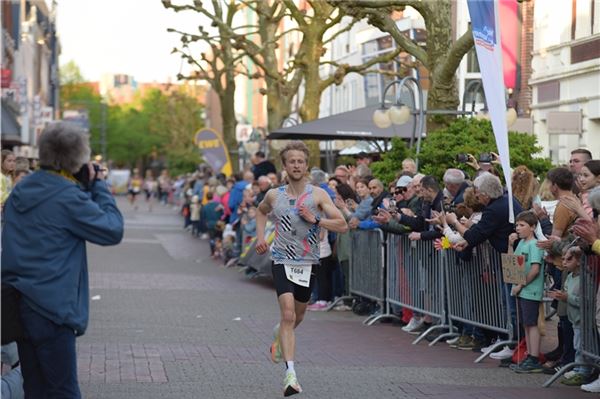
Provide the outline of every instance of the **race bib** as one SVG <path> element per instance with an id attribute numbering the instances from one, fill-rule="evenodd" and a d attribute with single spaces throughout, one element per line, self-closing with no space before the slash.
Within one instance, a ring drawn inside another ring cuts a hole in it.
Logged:
<path id="1" fill-rule="evenodd" d="M 284 265 L 286 274 L 288 280 L 294 283 L 304 287 L 309 287 L 312 267 L 312 265 Z"/>

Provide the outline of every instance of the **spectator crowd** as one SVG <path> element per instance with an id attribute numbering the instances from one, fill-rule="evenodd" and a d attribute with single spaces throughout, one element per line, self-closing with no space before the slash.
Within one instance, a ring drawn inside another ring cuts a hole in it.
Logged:
<path id="1" fill-rule="evenodd" d="M 349 293 L 348 277 L 353 235 L 356 230 L 380 229 L 387 234 L 406 234 L 411 241 L 430 241 L 432 248 L 452 247 L 462 259 L 469 259 L 474 248 L 486 241 L 498 252 L 526 256 L 526 284 L 507 286 L 512 298 L 509 304 L 517 336 L 526 338 L 518 347 L 503 346 L 489 356 L 518 373 L 554 373 L 575 360 L 582 361 L 581 344 L 581 271 L 586 257 L 600 254 L 600 163 L 586 148 L 571 151 L 570 164 L 553 168 L 541 179 L 525 166 L 516 166 L 512 171 L 512 187 L 515 223 L 509 223 L 509 197 L 496 168 L 499 163 L 497 154 L 460 154 L 456 159 L 472 167 L 471 175 L 454 168 L 447 169 L 440 182 L 435 176 L 419 174 L 414 160 L 405 158 L 395 180 L 387 184 L 372 175 L 369 155 L 360 153 L 354 165 L 339 165 L 330 176 L 321 169 L 313 168 L 307 178 L 314 185 L 325 189 L 346 219 L 350 230 L 342 235 L 323 231 L 320 248 L 321 265 L 317 269 L 317 282 L 308 309 L 312 311 L 330 310 L 332 303 Z M 236 264 L 241 254 L 256 236 L 256 210 L 267 191 L 286 183 L 286 176 L 259 150 L 245 170 L 231 177 L 213 173 L 209 167 L 203 167 L 192 173 L 173 177 L 165 169 L 156 179 L 150 170 L 143 175 L 135 168 L 128 184 L 128 195 L 131 206 L 138 210 L 138 201 L 145 201 L 150 212 L 158 202 L 181 211 L 184 226 L 193 236 L 209 241 L 212 257 L 230 266 Z M 497 334 L 478 327 L 462 325 L 461 336 L 445 341 L 456 350 L 485 351 L 490 348 Z M 545 298 L 551 300 L 558 316 L 556 348 L 541 354 L 540 343 L 544 336 L 539 325 L 541 304 Z M 34 166 L 2 150 L 2 204 L 9 190 Z M 590 392 L 600 392 L 600 379 L 591 367 L 581 366 L 565 374 L 562 382 Z M 408 309 L 394 308 L 394 312 L 401 318 L 402 331 L 411 334 L 421 334 L 438 321 Z M 596 322 L 600 333 L 600 293 L 596 301 Z M 334 309 L 347 312 L 352 304 L 341 301 Z M 246 266 L 248 275 L 256 272 L 250 264 Z"/>

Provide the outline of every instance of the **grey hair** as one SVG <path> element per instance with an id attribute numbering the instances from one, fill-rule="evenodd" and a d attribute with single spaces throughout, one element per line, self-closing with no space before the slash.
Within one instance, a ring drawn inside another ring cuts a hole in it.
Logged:
<path id="1" fill-rule="evenodd" d="M 498 198 L 502 196 L 504 192 L 500 179 L 492 174 L 488 172 L 484 172 L 475 179 L 473 183 L 476 189 L 483 194 L 484 194 L 493 199 Z"/>
<path id="2" fill-rule="evenodd" d="M 361 164 L 356 167 L 357 176 L 360 177 L 365 177 L 373 175 L 369 167 L 363 164 Z"/>
<path id="3" fill-rule="evenodd" d="M 596 210 L 596 211 L 600 211 L 600 188 L 594 188 L 589 192 L 588 197 L 588 202 L 592 208 Z"/>
<path id="4" fill-rule="evenodd" d="M 327 177 L 326 173 L 322 170 L 321 169 L 313 168 L 310 173 L 311 181 L 312 185 L 319 185 L 326 182 L 327 181 Z"/>
<path id="5" fill-rule="evenodd" d="M 384 185 L 382 181 L 376 178 L 369 180 L 369 183 L 374 182 L 372 183 L 376 185 L 380 188 L 383 189 L 384 187 Z"/>
<path id="6" fill-rule="evenodd" d="M 444 183 L 449 184 L 462 184 L 465 180 L 465 176 L 463 172 L 459 169 L 451 168 L 446 170 L 444 174 L 443 179 Z"/>
<path id="7" fill-rule="evenodd" d="M 64 170 L 73 173 L 77 172 L 85 163 L 89 162 L 90 158 L 89 136 L 84 130 L 72 124 L 63 122 L 53 122 L 46 127 L 40 136 L 38 144 L 39 146 L 39 162 L 41 166 L 49 167 L 56 170 Z"/>
<path id="8" fill-rule="evenodd" d="M 258 183 L 263 182 L 269 183 L 270 185 L 271 181 L 266 175 L 263 175 L 259 177 L 257 181 Z"/>

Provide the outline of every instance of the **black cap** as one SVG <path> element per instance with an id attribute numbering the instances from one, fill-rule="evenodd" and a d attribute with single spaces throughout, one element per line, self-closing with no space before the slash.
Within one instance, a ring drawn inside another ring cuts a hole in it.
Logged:
<path id="1" fill-rule="evenodd" d="M 364 159 L 369 157 L 369 156 L 366 152 L 362 151 L 358 153 L 357 156 L 358 159 Z"/>

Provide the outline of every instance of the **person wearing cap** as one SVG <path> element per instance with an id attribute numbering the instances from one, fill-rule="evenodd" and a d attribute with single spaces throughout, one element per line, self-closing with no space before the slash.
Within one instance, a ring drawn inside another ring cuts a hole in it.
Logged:
<path id="1" fill-rule="evenodd" d="M 356 159 L 357 166 L 362 164 L 368 167 L 370 166 L 371 160 L 370 156 L 366 153 L 367 152 L 362 151 L 357 154 L 357 161 Z"/>
<path id="2" fill-rule="evenodd" d="M 408 226 L 399 223 L 398 219 L 400 214 L 401 209 L 409 209 L 414 214 L 418 213 L 421 208 L 421 200 L 416 194 L 414 181 L 417 179 L 404 174 L 397 180 L 393 194 L 393 198 L 396 202 L 396 209 L 384 210 L 373 216 L 373 220 L 380 224 L 383 230 L 391 233 L 400 234 L 412 231 Z"/>

